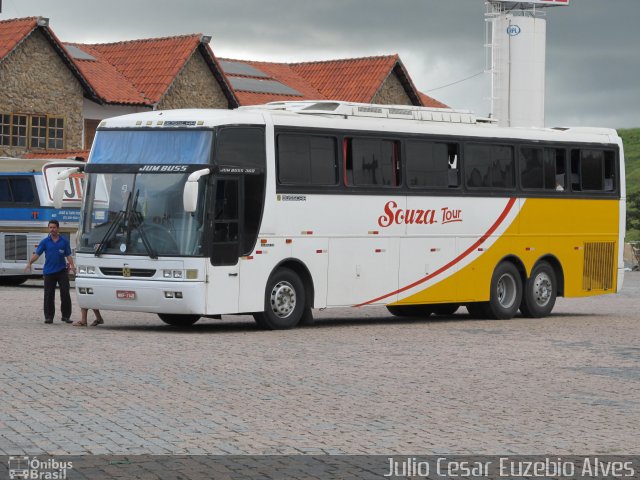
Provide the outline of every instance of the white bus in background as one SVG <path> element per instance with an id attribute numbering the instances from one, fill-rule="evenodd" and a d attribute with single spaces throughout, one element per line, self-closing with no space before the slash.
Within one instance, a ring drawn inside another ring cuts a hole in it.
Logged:
<path id="1" fill-rule="evenodd" d="M 622 244 L 625 220 L 624 156 L 620 139 L 614 130 L 587 128 L 537 129 L 503 128 L 465 112 L 417 107 L 369 105 L 324 101 L 277 103 L 234 110 L 182 110 L 149 112 L 104 120 L 99 126 L 86 169 L 87 185 L 76 257 L 78 302 L 82 307 L 154 313 L 171 325 L 190 325 L 202 317 L 215 318 L 222 314 L 252 313 L 259 326 L 271 329 L 290 328 L 312 319 L 312 308 L 385 305 L 393 316 L 450 315 L 463 305 L 473 316 L 507 319 L 519 312 L 528 318 L 550 315 L 557 296 L 576 297 L 618 292 L 623 282 Z"/>
<path id="2" fill-rule="evenodd" d="M 24 159 L 0 157 L 0 285 L 19 285 L 29 278 L 41 276 L 44 260 L 44 255 L 33 265 L 32 274 L 25 276 L 24 269 L 38 244 L 48 233 L 48 223 L 52 218 L 60 222 L 60 234 L 71 241 L 72 249 L 75 244 L 79 218 L 79 207 L 83 196 L 81 172 L 67 178 L 60 208 L 54 208 L 53 197 L 54 187 L 59 173 L 70 168 L 81 170 L 84 166 L 83 162 L 71 160 Z"/>

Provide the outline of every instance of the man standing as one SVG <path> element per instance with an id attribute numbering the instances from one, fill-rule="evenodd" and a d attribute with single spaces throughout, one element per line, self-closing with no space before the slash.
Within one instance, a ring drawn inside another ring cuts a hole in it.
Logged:
<path id="1" fill-rule="evenodd" d="M 45 262 L 43 270 L 44 280 L 44 307 L 45 323 L 52 324 L 55 313 L 55 293 L 56 285 L 59 285 L 60 291 L 62 322 L 71 323 L 70 317 L 72 312 L 69 281 L 66 261 L 68 261 L 70 270 L 75 271 L 74 263 L 69 242 L 58 234 L 59 222 L 54 219 L 48 222 L 49 235 L 40 242 L 35 252 L 25 268 L 25 272 L 31 271 L 31 266 L 40 256 L 44 251 L 45 255 Z"/>

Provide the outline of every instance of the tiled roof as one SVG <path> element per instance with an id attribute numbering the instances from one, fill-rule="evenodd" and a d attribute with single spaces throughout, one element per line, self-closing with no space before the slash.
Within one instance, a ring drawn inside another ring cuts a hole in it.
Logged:
<path id="1" fill-rule="evenodd" d="M 90 82 L 99 97 L 106 103 L 121 104 L 134 104 L 138 105 L 143 104 L 152 103 L 141 93 L 112 65 L 98 54 L 92 50 L 91 46 L 79 44 L 68 44 L 80 49 L 85 52 L 93 56 L 96 60 L 88 60 L 75 58 L 74 61 L 77 67 Z"/>
<path id="2" fill-rule="evenodd" d="M 23 155 L 22 158 L 29 159 L 73 159 L 85 161 L 87 160 L 89 154 L 89 150 L 64 150 L 66 151 L 36 152 L 30 152 Z"/>
<path id="3" fill-rule="evenodd" d="M 261 80 L 267 79 L 275 81 L 287 86 L 300 93 L 302 96 L 249 91 L 234 88 L 235 93 L 241 105 L 251 105 L 262 104 L 274 101 L 293 101 L 307 99 L 326 99 L 326 97 L 310 84 L 287 64 L 283 63 L 264 62 L 226 59 L 220 59 L 221 61 L 236 62 L 248 65 L 264 73 L 266 77 L 253 77 L 249 75 L 230 74 L 226 74 L 232 83 L 234 78 L 255 78 Z"/>
<path id="4" fill-rule="evenodd" d="M 299 74 L 320 91 L 327 99 L 337 99 L 345 101 L 367 103 L 371 102 L 376 93 L 395 66 L 399 59 L 397 55 L 379 57 L 371 57 L 291 64 L 291 68 Z"/>
<path id="5" fill-rule="evenodd" d="M 64 46 L 49 27 L 49 20 L 42 17 L 27 17 L 29 18 L 13 19 L 4 21 L 0 21 L 0 62 L 37 29 L 41 32 L 61 59 L 66 65 L 82 86 L 88 98 L 96 99 L 95 91 L 74 63 L 72 58 Z"/>
<path id="6" fill-rule="evenodd" d="M 126 104 L 151 106 L 158 103 L 167 92 L 192 55 L 201 52 L 232 106 L 237 103 L 230 88 L 227 84 L 215 57 L 208 45 L 202 45 L 203 37 L 199 34 L 138 40 L 105 44 L 68 44 L 94 58 L 76 57 L 74 61 L 78 68 L 89 81 L 103 102 L 115 104 Z"/>
<path id="7" fill-rule="evenodd" d="M 277 81 L 299 92 L 301 96 L 253 91 L 242 88 L 240 82 L 236 82 L 235 93 L 241 105 L 253 105 L 276 101 L 301 100 L 335 100 L 366 103 L 370 103 L 391 73 L 395 73 L 414 104 L 442 108 L 447 106 L 428 96 L 420 93 L 413 84 L 398 55 L 299 63 L 281 63 L 220 59 L 225 62 L 235 62 L 253 67 L 266 75 L 258 77 L 236 71 L 225 73 L 232 84 L 236 78 L 254 78 L 258 80 L 266 80 Z"/>
<path id="8" fill-rule="evenodd" d="M 419 95 L 422 101 L 423 106 L 427 107 L 438 108 L 449 108 L 449 106 L 425 94 L 421 92 L 418 92 Z"/>
<path id="9" fill-rule="evenodd" d="M 23 41 L 38 25 L 38 17 L 28 17 L 30 18 L 13 19 L 0 21 L 0 62 Z"/>
<path id="10" fill-rule="evenodd" d="M 98 62 L 76 60 L 85 69 L 92 84 L 100 88 L 105 100 L 114 103 L 151 104 L 159 102 L 200 43 L 201 35 L 186 35 L 173 37 L 138 40 L 106 44 L 85 44 L 76 46 L 95 57 Z M 108 67 L 103 73 L 96 63 L 98 63 Z M 91 67 L 87 65 L 93 63 Z"/>
<path id="11" fill-rule="evenodd" d="M 391 73 L 395 73 L 413 104 L 435 107 L 447 106 L 417 90 L 398 55 L 297 63 L 284 63 L 226 60 L 251 66 L 263 73 L 258 76 L 241 71 L 224 74 L 215 56 L 200 34 L 138 40 L 104 44 L 68 44 L 66 48 L 48 27 L 47 21 L 40 23 L 41 17 L 28 18 L 0 21 L 0 61 L 35 29 L 41 27 L 43 32 L 85 89 L 87 96 L 99 103 L 152 106 L 160 102 L 193 54 L 200 51 L 226 96 L 230 106 L 260 104 L 272 101 L 301 100 L 335 100 L 370 103 Z"/>

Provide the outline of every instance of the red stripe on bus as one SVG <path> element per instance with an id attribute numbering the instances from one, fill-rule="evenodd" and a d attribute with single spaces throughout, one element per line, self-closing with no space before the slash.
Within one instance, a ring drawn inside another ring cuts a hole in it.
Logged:
<path id="1" fill-rule="evenodd" d="M 487 240 L 490 235 L 497 229 L 504 220 L 512 208 L 517 198 L 513 197 L 509 199 L 509 200 L 504 210 L 493 224 L 482 237 L 479 238 L 475 243 L 453 260 L 437 270 L 417 281 L 400 289 L 354 306 L 359 307 L 367 305 L 389 297 L 396 294 L 401 293 L 425 282 L 433 278 L 447 270 L 462 260 Z"/>

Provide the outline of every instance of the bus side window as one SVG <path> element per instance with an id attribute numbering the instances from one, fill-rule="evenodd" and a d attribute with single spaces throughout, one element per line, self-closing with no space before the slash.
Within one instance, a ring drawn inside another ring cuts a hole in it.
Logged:
<path id="1" fill-rule="evenodd" d="M 12 197 L 11 192 L 9 186 L 9 179 L 5 178 L 0 178 L 0 202 L 7 202 L 7 203 L 12 201 Z"/>
<path id="2" fill-rule="evenodd" d="M 399 141 L 371 138 L 352 138 L 346 140 L 345 176 L 347 185 L 364 186 L 377 186 L 396 187 L 401 184 L 399 157 Z"/>
<path id="3" fill-rule="evenodd" d="M 580 150 L 576 149 L 571 149 L 571 185 L 572 191 L 581 191 L 580 170 Z"/>
<path id="4" fill-rule="evenodd" d="M 545 189 L 559 191 L 565 191 L 567 188 L 567 182 L 566 178 L 567 174 L 566 165 L 566 153 L 564 149 L 545 149 Z"/>
<path id="5" fill-rule="evenodd" d="M 514 154 L 512 146 L 503 145 L 481 144 L 467 144 L 465 147 L 465 185 L 471 188 L 494 189 L 500 190 L 513 189 L 515 184 Z"/>
<path id="6" fill-rule="evenodd" d="M 25 177 L 21 178 L 4 178 L 0 179 L 0 202 L 12 203 L 33 204 L 36 198 L 35 196 L 33 184 L 30 177 Z"/>
<path id="7" fill-rule="evenodd" d="M 11 180 L 11 186 L 13 194 L 14 201 L 18 203 L 33 203 L 35 198 L 32 182 L 31 182 L 30 178 L 16 178 Z"/>
<path id="8" fill-rule="evenodd" d="M 329 186 L 336 185 L 338 179 L 336 138 L 323 136 L 292 134 L 280 134 L 277 138 L 278 149 L 277 160 L 278 182 L 283 185 L 308 185 Z"/>
<path id="9" fill-rule="evenodd" d="M 541 148 L 521 147 L 520 152 L 519 161 L 521 169 L 520 174 L 521 185 L 523 189 L 540 189 L 544 188 L 543 150 Z"/>
<path id="10" fill-rule="evenodd" d="M 611 151 L 605 151 L 604 166 L 604 190 L 608 192 L 615 191 L 616 187 L 616 183 L 615 178 L 616 174 L 615 161 L 615 153 Z"/>
<path id="11" fill-rule="evenodd" d="M 416 140 L 407 140 L 406 145 L 406 175 L 409 188 L 455 188 L 459 185 L 458 170 L 457 165 L 458 161 L 457 144 L 450 144 Z"/>
<path id="12" fill-rule="evenodd" d="M 579 191 L 583 190 L 588 191 L 613 192 L 616 188 L 616 184 L 615 177 L 616 173 L 614 152 L 597 149 L 576 149 L 572 150 L 571 157 L 572 189 Z"/>

